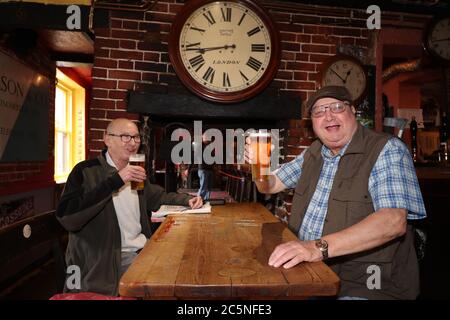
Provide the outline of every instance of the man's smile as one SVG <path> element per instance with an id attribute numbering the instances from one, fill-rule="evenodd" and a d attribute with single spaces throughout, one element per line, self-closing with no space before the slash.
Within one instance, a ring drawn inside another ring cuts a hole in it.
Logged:
<path id="1" fill-rule="evenodd" d="M 339 130 L 340 126 L 341 125 L 336 124 L 332 124 L 332 125 L 325 126 L 325 129 L 329 132 L 333 132 Z"/>

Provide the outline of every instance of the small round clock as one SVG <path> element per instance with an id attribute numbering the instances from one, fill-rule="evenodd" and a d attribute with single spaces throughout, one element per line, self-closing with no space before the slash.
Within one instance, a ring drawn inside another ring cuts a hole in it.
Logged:
<path id="1" fill-rule="evenodd" d="M 450 17 L 448 16 L 446 17 L 439 17 L 434 19 L 428 24 L 425 32 L 424 33 L 424 41 L 423 41 L 425 48 L 429 54 L 440 62 L 450 66 Z"/>
<path id="2" fill-rule="evenodd" d="M 171 35 L 169 39 L 169 55 L 173 66 L 180 80 L 194 93 L 208 100 L 223 103 L 239 102 L 254 96 L 263 90 L 270 82 L 277 72 L 280 54 L 279 35 L 267 13 L 251 0 L 225 1 L 203 0 L 190 0 L 183 8 L 176 18 L 171 30 Z"/>
<path id="3" fill-rule="evenodd" d="M 341 54 L 337 54 L 323 64 L 318 79 L 321 85 L 321 86 L 334 85 L 345 86 L 351 94 L 356 106 L 366 94 L 367 86 L 367 74 L 365 69 L 359 60 L 351 56 Z"/>

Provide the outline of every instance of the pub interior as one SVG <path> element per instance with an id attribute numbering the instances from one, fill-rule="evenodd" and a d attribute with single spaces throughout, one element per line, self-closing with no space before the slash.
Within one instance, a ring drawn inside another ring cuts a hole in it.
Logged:
<path id="1" fill-rule="evenodd" d="M 166 191 L 195 196 L 200 186 L 199 167 L 173 161 L 172 151 L 179 141 L 173 139 L 173 133 L 183 129 L 184 135 L 194 135 L 195 125 L 201 124 L 200 133 L 213 128 L 225 137 L 227 130 L 267 129 L 277 132 L 277 161 L 281 164 L 291 161 L 317 140 L 305 102 L 324 85 L 345 85 L 355 99 L 356 117 L 363 126 L 379 132 L 389 132 L 403 140 L 411 154 L 427 213 L 426 219 L 411 221 L 420 274 L 420 300 L 450 299 L 450 280 L 443 258 L 449 246 L 450 161 L 448 152 L 450 88 L 450 2 L 446 0 L 337 1 L 249 0 L 227 1 L 189 0 L 26 0 L 0 2 L 0 300 L 61 298 L 68 271 L 65 254 L 70 233 L 56 219 L 56 211 L 69 174 L 78 162 L 98 157 L 105 147 L 104 136 L 111 121 L 120 118 L 130 119 L 138 125 L 148 180 Z M 257 238 L 277 240 L 275 223 L 287 226 L 296 193 L 293 188 L 269 195 L 260 192 L 252 178 L 250 164 L 239 162 L 236 156 L 230 161 L 212 165 L 213 181 L 209 200 L 219 221 L 226 221 L 225 209 L 243 210 L 253 217 L 263 209 L 272 228 L 263 228 Z M 157 246 L 164 230 L 170 230 L 169 217 L 150 220 L 154 247 L 144 247 L 142 254 Z M 140 298 L 141 289 L 126 287 L 120 289 L 121 295 Z M 236 151 L 236 141 L 225 142 L 221 152 L 226 157 L 231 150 Z M 198 291 L 181 288 L 180 296 L 189 298 Z M 204 5 L 223 8 L 214 15 L 215 9 L 194 11 Z M 245 298 L 245 290 L 235 286 L 232 293 Z M 255 22 L 239 36 L 240 24 Z M 199 233 L 208 233 L 207 228 L 193 224 Z M 217 291 L 208 292 L 210 299 L 224 287 L 217 285 Z M 219 32 L 213 36 L 208 32 L 221 24 Z M 234 278 L 228 268 L 222 277 Z M 239 51 L 242 43 L 251 49 Z M 332 291 L 334 283 L 321 292 Z M 142 256 L 141 262 L 155 263 Z M 261 293 L 249 289 L 252 297 Z M 121 285 L 132 275 L 126 273 Z"/>

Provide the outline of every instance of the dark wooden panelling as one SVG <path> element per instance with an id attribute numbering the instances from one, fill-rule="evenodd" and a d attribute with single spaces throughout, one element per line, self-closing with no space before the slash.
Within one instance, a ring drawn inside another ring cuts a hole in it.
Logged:
<path id="1" fill-rule="evenodd" d="M 7 283 L 9 278 L 20 272 L 50 252 L 53 254 L 54 261 L 57 266 L 57 274 L 55 274 L 55 280 L 57 283 L 58 292 L 62 290 L 64 283 L 65 264 L 62 249 L 62 239 L 65 231 L 56 219 L 54 210 L 50 212 L 43 213 L 17 222 L 0 230 L 0 288 Z M 24 236 L 24 228 L 28 228 L 30 232 L 28 238 Z"/>

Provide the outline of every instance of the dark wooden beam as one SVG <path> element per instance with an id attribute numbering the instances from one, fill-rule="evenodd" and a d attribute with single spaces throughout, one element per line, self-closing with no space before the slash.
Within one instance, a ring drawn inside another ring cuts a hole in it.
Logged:
<path id="1" fill-rule="evenodd" d="M 92 65 L 94 61 L 94 55 L 89 54 L 69 53 L 56 53 L 52 54 L 51 59 L 58 62 L 58 64 L 62 64 L 64 62 L 72 62 L 84 64 L 90 64 Z"/>
<path id="2" fill-rule="evenodd" d="M 433 5 L 428 1 L 425 0 L 421 1 L 409 1 L 409 3 L 404 3 L 407 1 L 401 0 L 344 0 L 346 1 L 338 0 L 280 0 L 276 1 L 270 0 L 260 0 L 261 4 L 268 8 L 276 7 L 280 4 L 287 9 L 290 7 L 293 9 L 299 4 L 306 4 L 339 7 L 352 8 L 366 10 L 369 5 L 378 5 L 382 12 L 390 11 L 419 14 L 442 14 L 446 11 L 448 14 L 450 10 L 450 5 L 448 1 L 442 0 Z"/>
<path id="3" fill-rule="evenodd" d="M 263 93 L 249 100 L 235 104 L 218 104 L 206 101 L 194 95 L 153 93 L 145 92 L 130 92 L 129 95 L 127 111 L 133 113 L 147 114 L 154 116 L 165 118 L 181 118 L 210 119 L 214 118 L 225 119 L 236 119 L 242 121 L 263 120 L 270 120 L 275 121 L 285 119 L 301 119 L 301 99 L 297 96 L 277 95 L 275 96 Z"/>
<path id="4" fill-rule="evenodd" d="M 69 30 L 66 23 L 69 16 L 66 12 L 68 6 L 62 5 L 49 5 L 29 3 L 8 2 L 8 3 L 0 3 L 0 27 L 9 28 L 28 28 L 32 29 L 37 28 L 43 28 L 56 30 L 77 31 L 89 32 L 89 20 L 90 6 L 85 6 L 79 5 L 81 13 L 81 30 Z M 94 28 L 105 27 L 109 27 L 109 11 L 101 9 L 96 9 L 94 12 L 94 19 L 93 24 Z"/>
<path id="5" fill-rule="evenodd" d="M 76 68 L 91 68 L 93 67 L 93 63 L 76 62 L 68 61 L 56 61 L 56 65 L 57 67 Z"/>

